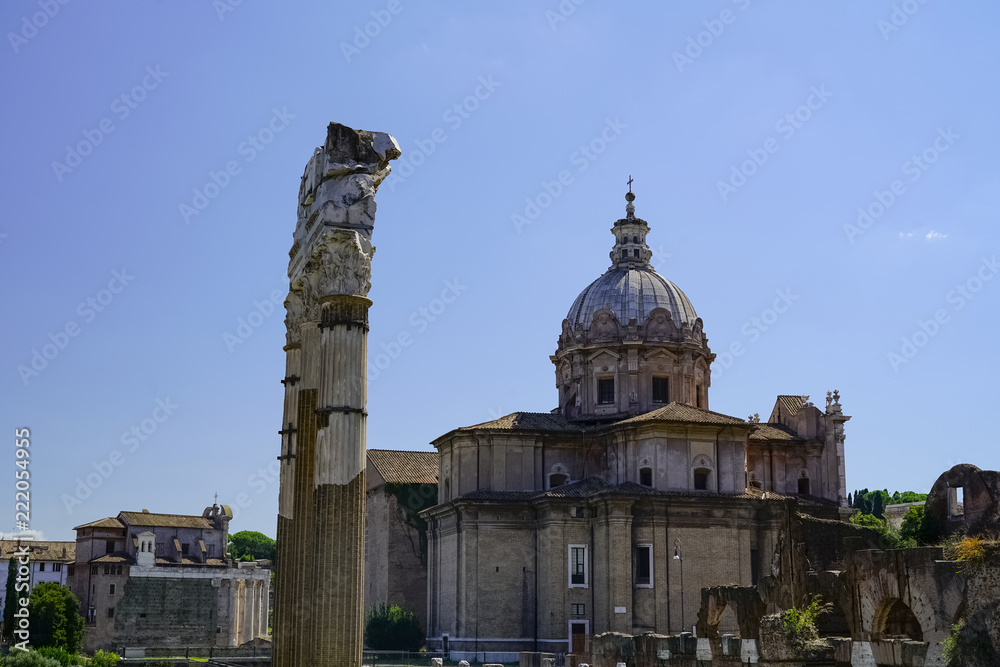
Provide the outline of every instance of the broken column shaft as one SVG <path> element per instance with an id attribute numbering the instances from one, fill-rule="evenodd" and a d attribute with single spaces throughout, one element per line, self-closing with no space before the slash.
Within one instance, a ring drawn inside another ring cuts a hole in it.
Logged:
<path id="1" fill-rule="evenodd" d="M 290 291 L 286 303 L 287 312 L 285 400 L 281 452 L 273 663 L 275 667 L 350 666 L 362 664 L 363 588 L 367 378 L 366 367 L 370 277 L 376 188 L 389 173 L 388 162 L 401 154 L 391 135 L 356 130 L 331 122 L 324 146 L 317 148 L 305 169 L 299 195 L 298 220 L 289 262 Z"/>

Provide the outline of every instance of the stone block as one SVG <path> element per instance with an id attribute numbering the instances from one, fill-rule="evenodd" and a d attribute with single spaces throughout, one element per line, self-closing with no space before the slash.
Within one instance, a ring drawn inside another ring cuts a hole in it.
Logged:
<path id="1" fill-rule="evenodd" d="M 431 667 L 443 667 L 443 659 L 441 658 L 432 658 L 431 661 Z"/>
<path id="2" fill-rule="evenodd" d="M 470 667 L 470 663 L 467 661 L 463 660 L 458 663 L 458 667 Z"/>

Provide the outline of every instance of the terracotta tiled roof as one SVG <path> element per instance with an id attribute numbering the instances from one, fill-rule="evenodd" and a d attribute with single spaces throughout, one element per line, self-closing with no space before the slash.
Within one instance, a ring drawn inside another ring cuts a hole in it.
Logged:
<path id="1" fill-rule="evenodd" d="M 777 400 L 785 409 L 790 415 L 794 415 L 803 407 L 805 396 L 783 395 L 778 395 Z"/>
<path id="2" fill-rule="evenodd" d="M 31 561 L 71 562 L 75 561 L 76 542 L 52 541 L 5 540 L 0 540 L 0 560 L 7 561 L 13 554 L 19 550 L 19 545 L 28 547 Z"/>
<path id="3" fill-rule="evenodd" d="M 118 516 L 125 523 L 134 526 L 191 528 L 207 530 L 212 530 L 216 527 L 210 519 L 200 516 L 121 511 Z"/>
<path id="4" fill-rule="evenodd" d="M 124 564 L 130 564 L 133 562 L 131 558 L 124 554 L 119 552 L 110 554 L 106 554 L 90 560 L 89 562 L 93 564 L 99 563 L 104 564 L 115 564 L 119 563 Z"/>
<path id="5" fill-rule="evenodd" d="M 657 421 L 730 425 L 748 425 L 743 419 L 738 418 L 676 402 L 672 402 L 661 408 L 617 422 L 617 424 L 630 424 L 651 421 Z"/>
<path id="6" fill-rule="evenodd" d="M 374 449 L 367 449 L 367 459 L 387 483 L 394 484 L 436 484 L 438 480 L 438 455 L 436 451 L 405 451 Z"/>
<path id="7" fill-rule="evenodd" d="M 112 517 L 109 517 L 101 519 L 75 527 L 74 530 L 77 530 L 85 528 L 124 528 L 124 525 L 116 518 Z"/>
<path id="8" fill-rule="evenodd" d="M 772 423 L 766 424 L 761 423 L 749 437 L 753 440 L 784 440 L 788 441 L 800 439 L 798 435 L 790 428 L 781 424 Z"/>
<path id="9" fill-rule="evenodd" d="M 456 429 L 462 431 L 478 429 L 513 430 L 519 430 L 564 431 L 577 432 L 581 430 L 579 426 L 570 422 L 562 414 L 523 412 L 515 412 L 491 421 Z"/>

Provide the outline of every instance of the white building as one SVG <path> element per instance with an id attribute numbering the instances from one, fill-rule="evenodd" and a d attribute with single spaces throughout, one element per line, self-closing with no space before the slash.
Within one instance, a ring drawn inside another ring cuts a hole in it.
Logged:
<path id="1" fill-rule="evenodd" d="M 27 546 L 29 550 L 30 572 L 30 590 L 40 583 L 52 582 L 66 585 L 68 576 L 74 568 L 76 543 L 72 541 L 34 541 L 19 539 L 15 540 L 0 540 L 0 558 L 6 566 L 2 568 L 2 583 L 0 583 L 0 610 L 4 609 L 6 592 L 7 568 L 11 559 L 20 554 L 22 546 Z"/>

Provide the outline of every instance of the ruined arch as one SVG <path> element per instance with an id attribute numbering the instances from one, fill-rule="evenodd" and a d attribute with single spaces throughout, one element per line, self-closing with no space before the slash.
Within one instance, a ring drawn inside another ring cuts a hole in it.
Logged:
<path id="1" fill-rule="evenodd" d="M 873 640 L 879 641 L 890 639 L 909 639 L 917 641 L 923 641 L 923 631 L 919 621 L 914 613 L 904 601 L 898 598 L 887 598 L 881 602 L 873 618 L 871 635 Z"/>

